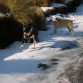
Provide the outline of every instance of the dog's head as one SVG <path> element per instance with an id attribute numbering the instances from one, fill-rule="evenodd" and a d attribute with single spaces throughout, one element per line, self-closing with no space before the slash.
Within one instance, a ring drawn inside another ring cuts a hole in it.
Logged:
<path id="1" fill-rule="evenodd" d="M 25 39 L 29 39 L 29 34 L 28 36 L 29 31 L 28 27 L 24 27 L 23 30 L 23 36 Z"/>
<path id="2" fill-rule="evenodd" d="M 48 25 L 52 25 L 54 21 L 51 19 L 50 18 L 47 22 Z"/>

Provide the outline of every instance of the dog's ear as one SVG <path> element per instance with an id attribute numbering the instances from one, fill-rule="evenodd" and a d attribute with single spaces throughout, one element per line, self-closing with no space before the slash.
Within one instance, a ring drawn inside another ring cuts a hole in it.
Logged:
<path id="1" fill-rule="evenodd" d="M 52 22 L 54 20 L 51 19 L 48 21 Z"/>
<path id="2" fill-rule="evenodd" d="M 52 22 L 54 21 L 51 19 L 50 18 L 47 22 L 48 25 Z"/>

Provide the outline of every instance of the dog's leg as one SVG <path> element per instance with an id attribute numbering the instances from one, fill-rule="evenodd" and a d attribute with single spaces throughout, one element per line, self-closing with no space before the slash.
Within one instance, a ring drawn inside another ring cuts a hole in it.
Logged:
<path id="1" fill-rule="evenodd" d="M 21 48 L 23 48 L 25 40 L 25 38 L 22 39 L 22 43 L 20 47 Z"/>
<path id="2" fill-rule="evenodd" d="M 21 48 L 25 47 L 24 46 L 23 43 L 20 47 Z"/>
<path id="3" fill-rule="evenodd" d="M 55 30 L 54 32 L 56 35 L 57 31 L 57 30 Z"/>
<path id="4" fill-rule="evenodd" d="M 54 30 L 50 35 L 56 34 L 57 32 L 57 28 L 54 27 Z"/>
<path id="5" fill-rule="evenodd" d="M 71 31 L 71 30 L 69 26 L 67 26 L 67 27 L 69 31 L 68 35 Z"/>
<path id="6" fill-rule="evenodd" d="M 35 47 L 35 39 L 32 40 L 34 40 L 33 44 L 34 42 L 34 49 Z"/>
<path id="7" fill-rule="evenodd" d="M 35 39 L 35 35 L 33 35 L 33 43 L 34 47 L 32 48 L 35 48 L 36 40 Z"/>
<path id="8" fill-rule="evenodd" d="M 72 27 L 69 27 L 71 31 L 72 35 L 73 37 L 74 35 L 74 31 Z"/>
<path id="9" fill-rule="evenodd" d="M 35 38 L 33 38 L 33 47 L 35 50 L 35 42 L 36 44 Z"/>
<path id="10" fill-rule="evenodd" d="M 67 28 L 68 28 L 70 34 L 71 31 L 73 37 L 74 35 L 74 33 L 73 28 L 68 26 Z"/>
<path id="11" fill-rule="evenodd" d="M 74 36 L 74 32 L 72 28 L 71 34 L 72 32 L 72 36 Z"/>

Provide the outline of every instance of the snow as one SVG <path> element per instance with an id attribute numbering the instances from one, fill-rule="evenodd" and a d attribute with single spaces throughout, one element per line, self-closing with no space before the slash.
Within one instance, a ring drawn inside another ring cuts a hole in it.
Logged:
<path id="1" fill-rule="evenodd" d="M 52 3 L 51 6 L 54 7 L 62 7 L 66 6 L 66 5 L 58 3 Z"/>
<path id="2" fill-rule="evenodd" d="M 53 32 L 54 26 L 52 25 L 46 25 L 46 26 L 48 29 L 48 31 L 40 31 L 39 34 L 40 42 L 36 44 L 36 48 L 34 50 L 33 48 L 33 44 L 27 44 L 26 42 L 24 46 L 21 50 L 20 46 L 21 42 L 16 42 L 11 45 L 6 49 L 2 50 L 0 50 L 0 82 L 3 83 L 59 83 L 57 82 L 61 81 L 61 83 L 71 83 L 68 81 L 70 80 L 65 77 L 59 79 L 60 75 L 64 72 L 66 67 L 72 62 L 78 59 L 80 57 L 78 56 L 83 50 L 83 13 L 82 8 L 83 10 L 83 4 L 81 5 L 80 5 L 75 13 L 70 13 L 68 16 L 68 18 L 72 20 L 79 19 L 73 22 L 73 28 L 75 32 L 75 36 L 73 38 L 71 34 L 68 34 L 68 30 L 64 27 L 63 29 L 58 29 L 58 33 L 56 34 L 50 35 L 51 32 Z M 49 65 L 51 67 L 47 68 L 49 69 L 43 70 L 42 69 L 37 67 L 39 63 L 44 63 Z M 51 59 L 58 59 L 57 64 L 52 64 Z M 73 44 L 74 46 L 74 47 L 70 49 L 65 50 L 66 46 L 71 47 Z M 52 16 L 48 18 L 52 18 L 51 17 L 55 18 L 57 16 Z M 64 50 L 61 50 L 62 49 Z"/>
<path id="3" fill-rule="evenodd" d="M 41 7 L 42 11 L 46 12 L 48 10 L 52 10 L 57 7 L 62 7 L 66 6 L 66 5 L 58 3 L 53 3 L 49 6 L 51 7 Z"/>
<path id="4" fill-rule="evenodd" d="M 58 3 L 52 3 L 51 6 L 54 7 L 62 7 L 66 6 L 66 5 Z"/>
<path id="5" fill-rule="evenodd" d="M 46 11 L 50 9 L 51 10 L 54 8 L 52 7 L 41 7 L 42 11 L 46 12 Z"/>

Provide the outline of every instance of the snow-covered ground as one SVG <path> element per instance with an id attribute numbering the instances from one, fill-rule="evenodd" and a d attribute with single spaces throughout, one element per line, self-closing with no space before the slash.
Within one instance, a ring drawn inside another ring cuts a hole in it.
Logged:
<path id="1" fill-rule="evenodd" d="M 39 34 L 40 42 L 36 44 L 36 48 L 34 50 L 32 45 L 26 43 L 22 49 L 19 48 L 21 43 L 22 42 L 16 42 L 10 46 L 6 49 L 2 50 L 0 50 L 0 83 L 59 83 L 59 80 L 62 83 L 71 83 L 66 77 L 60 78 L 61 74 L 64 73 L 65 69 L 68 65 L 69 64 L 78 59 L 79 59 L 80 56 L 78 55 L 81 53 L 83 53 L 83 19 L 83 4 L 81 5 L 80 5 L 75 13 L 70 13 L 68 16 L 69 19 L 74 20 L 73 24 L 73 28 L 75 33 L 75 35 L 73 38 L 71 34 L 68 34 L 68 30 L 64 27 L 63 29 L 58 29 L 58 33 L 53 35 L 50 35 L 50 34 L 53 30 L 53 25 L 46 25 L 46 26 L 48 29 L 48 31 L 40 31 Z M 40 63 L 49 67 L 47 69 L 43 69 L 43 67 L 39 68 L 38 67 Z M 79 19 L 77 20 L 74 19 Z"/>
<path id="2" fill-rule="evenodd" d="M 72 2 L 72 0 L 64 0 L 64 3 L 63 4 L 59 3 L 52 2 L 50 5 L 50 7 L 41 7 L 41 10 L 45 12 L 48 10 L 53 10 L 54 8 L 65 7 L 67 6 L 65 4 Z"/>
<path id="3" fill-rule="evenodd" d="M 48 10 L 53 10 L 55 8 L 63 7 L 67 5 L 64 4 L 56 3 L 52 2 L 54 3 L 51 3 L 50 7 L 41 7 L 41 9 L 44 13 L 45 12 Z"/>

